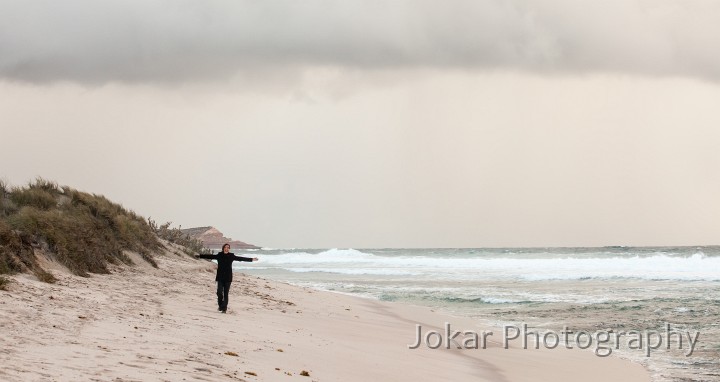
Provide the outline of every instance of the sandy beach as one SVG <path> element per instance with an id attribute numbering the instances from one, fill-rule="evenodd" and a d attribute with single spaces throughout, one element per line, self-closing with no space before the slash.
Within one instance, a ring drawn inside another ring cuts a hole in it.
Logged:
<path id="1" fill-rule="evenodd" d="M 481 327 L 470 319 L 452 316 L 423 307 L 378 301 L 288 285 L 238 273 L 231 289 L 229 314 L 218 313 L 215 301 L 214 264 L 169 252 L 156 257 L 159 266 L 156 270 L 136 257 L 136 267 L 114 267 L 111 274 L 84 278 L 72 275 L 47 259 L 43 262 L 59 280 L 56 284 L 43 283 L 26 274 L 15 275 L 8 291 L 0 291 L 0 381 L 223 381 L 227 380 L 268 381 L 306 380 L 311 381 L 403 381 L 430 380 L 483 381 L 650 381 L 649 375 L 641 365 L 614 357 L 598 357 L 588 350 L 525 350 L 516 346 L 503 350 L 499 337 L 489 338 L 487 349 L 407 349 L 415 337 L 415 327 L 442 330 L 445 321 L 462 330 L 492 330 L 499 334 L 500 328 Z"/>

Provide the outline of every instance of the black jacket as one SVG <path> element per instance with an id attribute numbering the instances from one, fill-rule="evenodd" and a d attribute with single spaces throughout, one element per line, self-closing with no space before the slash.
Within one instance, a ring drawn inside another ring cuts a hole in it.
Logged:
<path id="1" fill-rule="evenodd" d="M 232 261 L 239 261 L 252 262 L 253 260 L 252 258 L 236 256 L 234 253 L 226 253 L 220 252 L 217 254 L 201 255 L 197 256 L 198 258 L 211 259 L 217 260 L 218 264 L 217 273 L 215 281 L 228 282 L 232 282 L 233 275 L 232 266 Z"/>

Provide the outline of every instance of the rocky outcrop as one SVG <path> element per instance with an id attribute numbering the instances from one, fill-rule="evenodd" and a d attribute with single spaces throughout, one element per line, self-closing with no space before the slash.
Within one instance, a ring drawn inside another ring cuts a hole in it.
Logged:
<path id="1" fill-rule="evenodd" d="M 214 250 L 220 250 L 225 243 L 229 243 L 232 249 L 259 249 L 260 247 L 240 241 L 229 238 L 224 236 L 223 233 L 214 227 L 210 226 L 200 227 L 183 229 L 181 230 L 184 234 L 188 234 L 192 238 L 200 240 L 203 242 L 204 247 Z"/>

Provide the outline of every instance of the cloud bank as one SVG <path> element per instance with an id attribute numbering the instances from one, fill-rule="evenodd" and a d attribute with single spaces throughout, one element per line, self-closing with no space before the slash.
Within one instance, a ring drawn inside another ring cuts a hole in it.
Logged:
<path id="1" fill-rule="evenodd" d="M 65 0 L 5 0 L 0 3 L 0 78 L 37 83 L 68 81 L 94 85 L 108 82 L 153 83 L 222 80 L 238 75 L 250 76 L 277 70 L 296 70 L 309 67 L 338 67 L 351 70 L 402 69 L 424 68 L 472 70 L 519 70 L 545 74 L 612 72 L 649 76 L 681 76 L 713 81 L 720 79 L 720 21 L 720 2 L 709 0 L 617 0 L 595 1 L 561 0 L 534 1 L 514 0 L 341 0 L 203 0 Z"/>

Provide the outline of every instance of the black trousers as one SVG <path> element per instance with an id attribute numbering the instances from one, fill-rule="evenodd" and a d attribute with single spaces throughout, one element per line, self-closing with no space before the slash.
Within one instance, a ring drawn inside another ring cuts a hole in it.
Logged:
<path id="1" fill-rule="evenodd" d="M 221 281 L 217 281 L 217 289 L 218 305 L 221 310 L 226 310 L 228 305 L 229 297 L 229 291 L 231 282 Z"/>

